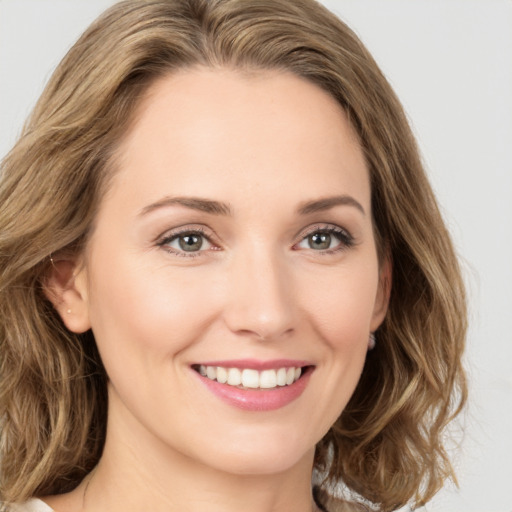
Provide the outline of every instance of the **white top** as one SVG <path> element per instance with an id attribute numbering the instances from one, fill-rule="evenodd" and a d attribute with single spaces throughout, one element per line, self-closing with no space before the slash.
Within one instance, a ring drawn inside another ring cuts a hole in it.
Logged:
<path id="1" fill-rule="evenodd" d="M 7 507 L 7 512 L 55 512 L 47 504 L 40 500 L 34 498 L 22 504 L 12 504 Z"/>
<path id="2" fill-rule="evenodd" d="M 6 507 L 5 509 L 1 507 L 2 503 L 0 503 L 0 510 L 7 512 L 56 512 L 41 500 L 34 498 L 22 504 L 12 504 Z M 350 506 L 344 505 L 341 503 L 337 505 L 329 502 L 329 510 L 333 512 L 349 512 L 357 509 L 352 509 Z M 358 512 L 364 509 L 357 508 Z"/>

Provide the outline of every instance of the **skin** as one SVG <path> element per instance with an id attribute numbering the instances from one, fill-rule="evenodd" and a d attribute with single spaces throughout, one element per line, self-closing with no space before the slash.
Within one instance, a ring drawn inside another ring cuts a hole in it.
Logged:
<path id="1" fill-rule="evenodd" d="M 359 379 L 367 351 L 368 335 L 382 323 L 387 305 L 388 262 L 379 265 L 372 224 L 370 184 L 367 167 L 358 140 L 341 107 L 318 87 L 289 73 L 272 71 L 249 73 L 198 68 L 175 73 L 154 84 L 141 104 L 136 121 L 119 150 L 118 171 L 98 213 L 96 227 L 85 254 L 76 260 L 62 261 L 49 282 L 48 292 L 68 328 L 79 333 L 92 327 L 109 379 L 109 411 L 106 447 L 97 469 L 71 494 L 44 498 L 56 511 L 207 511 L 311 511 L 311 473 L 315 446 L 343 410 Z M 315 368 L 301 397 L 274 411 L 245 411 L 223 402 L 205 387 L 190 366 L 199 362 L 245 358 L 267 360 L 287 358 L 307 361 Z M 161 245 L 176 229 L 202 230 L 206 236 L 201 249 L 186 257 L 177 240 Z M 198 197 L 227 204 L 232 214 L 215 214 L 178 204 L 160 204 L 168 197 Z M 345 203 L 303 214 L 297 210 L 307 202 L 334 196 L 345 196 Z M 308 236 L 335 227 L 344 235 L 331 235 L 330 250 L 320 250 Z"/>

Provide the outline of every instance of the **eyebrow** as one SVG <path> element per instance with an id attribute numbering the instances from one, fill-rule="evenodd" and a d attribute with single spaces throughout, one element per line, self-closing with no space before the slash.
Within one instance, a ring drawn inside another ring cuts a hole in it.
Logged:
<path id="1" fill-rule="evenodd" d="M 215 215 L 232 216 L 232 210 L 229 204 L 213 200 L 195 197 L 172 197 L 168 196 L 143 208 L 139 214 L 140 217 L 160 208 L 177 205 Z M 364 215 L 366 214 L 364 208 L 357 200 L 350 196 L 345 195 L 322 198 L 301 203 L 296 211 L 301 215 L 306 215 L 328 210 L 336 206 L 351 206 L 356 208 Z"/>
<path id="2" fill-rule="evenodd" d="M 216 215 L 233 215 L 229 205 L 222 202 L 195 197 L 164 197 L 164 198 L 143 208 L 139 214 L 141 216 L 145 215 L 157 209 L 168 206 L 179 205 L 187 208 L 204 212 Z"/>
<path id="3" fill-rule="evenodd" d="M 301 203 L 298 209 L 298 213 L 302 215 L 306 215 L 323 211 L 328 210 L 336 206 L 351 206 L 357 208 L 363 215 L 367 215 L 362 205 L 355 199 L 351 196 L 347 195 L 341 195 L 339 196 L 331 196 Z"/>

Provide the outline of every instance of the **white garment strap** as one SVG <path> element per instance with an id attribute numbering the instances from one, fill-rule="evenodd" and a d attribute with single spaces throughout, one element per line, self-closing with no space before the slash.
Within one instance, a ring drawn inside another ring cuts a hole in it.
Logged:
<path id="1" fill-rule="evenodd" d="M 34 498 L 22 504 L 12 504 L 6 508 L 7 512 L 54 512 L 47 504 L 40 500 Z"/>

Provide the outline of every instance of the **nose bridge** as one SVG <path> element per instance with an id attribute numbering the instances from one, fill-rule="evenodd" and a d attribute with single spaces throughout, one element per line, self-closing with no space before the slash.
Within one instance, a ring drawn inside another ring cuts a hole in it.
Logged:
<path id="1" fill-rule="evenodd" d="M 233 257 L 228 276 L 230 297 L 229 306 L 225 312 L 227 324 L 232 331 L 253 334 L 258 338 L 270 339 L 278 337 L 294 329 L 295 316 L 294 312 L 295 306 L 292 296 L 291 274 L 284 256 L 277 251 L 265 244 L 255 244 Z"/>

